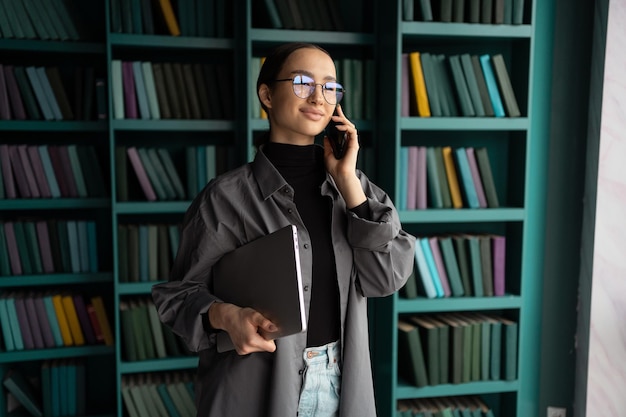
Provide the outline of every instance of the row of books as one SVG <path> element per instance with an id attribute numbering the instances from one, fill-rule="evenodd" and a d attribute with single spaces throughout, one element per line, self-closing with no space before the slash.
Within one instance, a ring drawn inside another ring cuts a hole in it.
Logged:
<path id="1" fill-rule="evenodd" d="M 111 16 L 111 32 L 117 33 L 203 37 L 225 37 L 228 26 L 226 25 L 228 13 L 226 9 L 229 5 L 226 0 L 204 0 L 200 1 L 190 0 L 160 0 L 156 1 L 148 0 L 110 0 Z"/>
<path id="2" fill-rule="evenodd" d="M 129 362 L 160 358 L 187 356 L 192 354 L 187 348 L 182 340 L 172 332 L 170 328 L 161 323 L 155 305 L 150 297 L 134 297 L 120 300 L 119 307 L 123 352 L 122 358 Z"/>
<path id="3" fill-rule="evenodd" d="M 30 220 L 0 221 L 0 272 L 0 276 L 15 276 L 60 273 L 95 273 L 99 271 L 97 238 L 95 221 L 89 220 L 63 220 L 49 219 L 47 220 Z"/>
<path id="4" fill-rule="evenodd" d="M 8 394 L 6 404 L 9 415 L 20 413 L 20 409 L 25 409 L 30 415 L 38 417 L 65 417 L 86 415 L 87 402 L 86 395 L 87 382 L 85 361 L 80 358 L 63 358 L 65 359 L 46 360 L 42 362 L 40 375 L 31 377 L 13 368 L 8 371 L 3 380 L 3 385 L 7 388 Z"/>
<path id="5" fill-rule="evenodd" d="M 490 315 L 474 312 L 448 313 L 430 315 L 414 315 L 398 318 L 398 339 L 399 377 L 418 387 L 467 383 L 477 381 L 515 380 L 517 376 L 517 354 L 518 322 L 498 315 Z"/>
<path id="6" fill-rule="evenodd" d="M 473 55 L 466 53 L 447 56 L 443 54 L 415 51 L 402 54 L 402 82 L 401 111 L 403 117 L 415 116 L 424 117 L 520 117 L 521 113 L 502 54 L 489 55 L 491 54 Z"/>
<path id="7" fill-rule="evenodd" d="M 229 119 L 233 113 L 232 72 L 227 64 L 167 62 L 122 61 L 114 58 L 111 62 L 111 72 L 114 115 L 115 119 Z"/>
<path id="8" fill-rule="evenodd" d="M 464 23 L 497 24 L 511 24 L 518 25 L 523 23 L 524 11 L 524 0 L 440 0 L 436 1 L 428 0 L 402 0 L 402 17 L 404 21 L 430 21 Z"/>
<path id="9" fill-rule="evenodd" d="M 50 145 L 0 144 L 0 199 L 33 198 L 91 198 L 104 197 L 108 195 L 99 159 L 94 146 L 90 145 Z"/>
<path id="10" fill-rule="evenodd" d="M 183 183 L 169 150 L 164 148 L 142 147 L 131 146 L 127 147 L 120 146 L 116 148 L 116 168 L 118 195 L 118 201 L 127 201 L 133 194 L 132 186 L 129 182 L 128 171 L 131 166 L 141 190 L 141 195 L 149 201 L 162 200 L 178 200 L 191 199 L 212 179 L 225 168 L 217 162 L 224 162 L 222 158 L 218 158 L 217 153 L 222 148 L 215 145 L 199 145 L 184 148 L 184 160 L 186 175 L 181 177 L 187 180 Z M 129 161 L 130 167 L 127 166 Z"/>
<path id="11" fill-rule="evenodd" d="M 163 280 L 168 280 L 172 262 L 178 250 L 181 224 L 118 224 L 118 231 L 119 277 L 120 282 L 143 282 Z"/>
<path id="12" fill-rule="evenodd" d="M 195 378 L 192 372 L 179 371 L 174 373 L 142 373 L 130 375 L 124 375 L 121 382 L 122 388 L 122 398 L 128 417 L 151 417 L 158 416 L 181 417 L 195 417 L 197 413 L 195 402 L 195 392 L 194 388 Z"/>
<path id="13" fill-rule="evenodd" d="M 426 398 L 406 399 L 399 399 L 397 405 L 396 417 L 431 417 L 435 416 L 444 417 L 496 417 L 493 411 L 479 396 L 471 395 L 465 396 L 453 396 Z"/>
<path id="14" fill-rule="evenodd" d="M 409 210 L 433 208 L 499 208 L 499 201 L 495 185 L 487 148 L 436 146 L 432 147 L 420 146 L 401 147 L 400 154 L 400 172 L 407 174 L 400 177 L 400 192 L 397 206 L 401 210 Z"/>
<path id="15" fill-rule="evenodd" d="M 71 41 L 80 40 L 81 36 L 75 24 L 74 19 L 64 0 L 13 0 L 0 2 L 0 38 L 13 39 L 30 39 Z"/>
<path id="16" fill-rule="evenodd" d="M 103 344 L 109 346 L 113 345 L 113 336 L 106 310 L 101 296 L 86 297 L 79 293 L 41 292 L 10 292 L 0 295 L 0 322 L 5 350 L 9 351 Z"/>
<path id="17" fill-rule="evenodd" d="M 415 248 L 415 263 L 416 267 L 403 288 L 401 295 L 406 298 L 411 299 L 423 296 L 428 298 L 501 296 L 505 296 L 506 278 L 506 237 L 502 235 L 478 234 L 452 235 L 421 237 L 417 237 Z"/>
<path id="18" fill-rule="evenodd" d="M 73 85 L 73 100 L 69 99 L 68 89 L 63 81 L 61 70 L 56 66 L 25 66 L 6 64 L 0 64 L 0 120 L 91 120 L 95 118 L 102 119 L 107 118 L 105 78 L 95 77 L 94 69 L 90 67 L 76 67 L 72 73 Z"/>
<path id="19" fill-rule="evenodd" d="M 313 30 L 324 31 L 345 31 L 345 26 L 339 8 L 339 2 L 332 0 L 314 0 L 303 2 L 292 0 L 264 0 L 265 9 L 263 11 L 269 19 L 270 28 L 279 29 Z"/>

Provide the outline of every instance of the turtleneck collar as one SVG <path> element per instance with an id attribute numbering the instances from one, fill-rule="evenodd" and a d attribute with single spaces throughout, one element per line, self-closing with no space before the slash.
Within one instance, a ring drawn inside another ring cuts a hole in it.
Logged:
<path id="1" fill-rule="evenodd" d="M 325 171 L 323 149 L 321 146 L 314 144 L 301 146 L 297 145 L 272 142 L 268 142 L 263 147 L 263 152 L 285 179 L 290 183 L 296 179 L 302 180 L 307 177 L 319 185 L 325 177 Z"/>

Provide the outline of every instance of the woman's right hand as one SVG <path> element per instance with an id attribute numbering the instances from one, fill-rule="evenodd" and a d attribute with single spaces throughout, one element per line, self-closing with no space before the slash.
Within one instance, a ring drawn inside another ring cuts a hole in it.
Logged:
<path id="1" fill-rule="evenodd" d="M 264 338 L 259 332 L 270 333 L 277 331 L 276 327 L 272 322 L 257 311 L 251 308 L 243 308 L 233 304 L 216 302 L 209 307 L 208 317 L 212 327 L 226 331 L 229 335 L 235 347 L 236 352 L 240 355 L 245 355 L 250 353 L 263 351 L 274 352 L 276 348 L 275 341 Z"/>

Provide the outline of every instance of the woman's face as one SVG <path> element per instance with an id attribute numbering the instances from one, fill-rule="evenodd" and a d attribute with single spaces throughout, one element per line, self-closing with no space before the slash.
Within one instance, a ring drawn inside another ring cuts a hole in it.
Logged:
<path id="1" fill-rule="evenodd" d="M 265 101 L 271 122 L 271 141 L 301 145 L 313 144 L 314 137 L 325 129 L 336 106 L 329 103 L 324 99 L 321 85 L 317 85 L 312 95 L 305 99 L 299 97 L 294 93 L 292 81 L 284 81 L 275 83 L 273 89 L 267 92 L 269 99 Z M 336 81 L 336 69 L 333 61 L 325 52 L 312 48 L 302 48 L 293 52 L 285 62 L 277 79 L 290 79 L 299 74 L 306 75 L 312 78 L 316 84 L 323 84 L 329 81 Z"/>

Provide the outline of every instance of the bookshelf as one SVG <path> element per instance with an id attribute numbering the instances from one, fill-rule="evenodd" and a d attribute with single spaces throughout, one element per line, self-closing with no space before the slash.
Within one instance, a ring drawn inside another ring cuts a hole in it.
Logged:
<path id="1" fill-rule="evenodd" d="M 526 0 L 522 24 L 496 24 L 430 21 L 407 21 L 403 15 L 403 1 L 399 0 L 391 7 L 381 7 L 377 11 L 380 32 L 378 47 L 381 60 L 392 64 L 381 66 L 381 76 L 396 93 L 384 95 L 387 99 L 381 103 L 379 120 L 390 121 L 379 125 L 377 136 L 391 138 L 379 151 L 382 169 L 377 179 L 385 189 L 393 190 L 394 200 L 398 204 L 406 185 L 401 149 L 408 146 L 486 147 L 489 153 L 500 203 L 499 208 L 430 208 L 418 210 L 400 210 L 400 217 L 406 230 L 418 237 L 440 236 L 453 233 L 501 234 L 506 237 L 506 292 L 504 296 L 426 298 L 422 293 L 416 298 L 409 298 L 401 292 L 372 303 L 375 334 L 373 341 L 375 378 L 379 416 L 395 416 L 400 402 L 412 399 L 444 398 L 451 396 L 478 396 L 493 410 L 494 415 L 519 416 L 539 414 L 537 389 L 539 370 L 535 365 L 538 357 L 541 316 L 537 302 L 540 298 L 543 244 L 545 185 L 549 111 L 550 56 L 553 5 L 549 2 Z M 401 347 L 397 327 L 398 321 L 413 316 L 436 317 L 447 314 L 470 312 L 506 317 L 518 323 L 516 377 L 512 379 L 472 378 L 461 383 L 445 382 L 418 387 L 401 376 L 399 369 L 410 365 L 399 351 Z M 522 113 L 520 117 L 423 117 L 402 115 L 401 91 L 407 87 L 402 81 L 402 54 L 415 51 L 449 55 L 459 54 L 503 54 Z M 433 7 L 446 2 L 432 2 Z"/>
<path id="2" fill-rule="evenodd" d="M 173 224 L 180 222 L 191 200 L 191 192 L 182 199 L 147 201 L 129 164 L 127 170 L 129 193 L 127 199 L 120 199 L 117 151 L 119 147 L 167 148 L 181 177 L 186 180 L 186 148 L 214 145 L 220 148 L 221 170 L 252 160 L 254 139 L 267 128 L 267 121 L 255 115 L 253 61 L 286 40 L 319 43 L 336 58 L 342 72 L 353 62 L 362 63 L 362 84 L 347 90 L 362 93 L 363 108 L 358 110 L 359 103 L 343 102 L 345 110 L 359 128 L 361 144 L 360 167 L 397 200 L 401 191 L 400 148 L 413 145 L 486 146 L 500 162 L 495 165 L 501 207 L 492 209 L 430 209 L 399 212 L 406 230 L 416 235 L 450 232 L 495 232 L 507 235 L 508 294 L 504 297 L 474 297 L 406 300 L 398 295 L 370 302 L 372 345 L 379 416 L 394 416 L 398 399 L 478 394 L 500 415 L 536 415 L 538 370 L 526 365 L 538 363 L 538 325 L 541 315 L 535 302 L 540 287 L 545 167 L 548 112 L 546 90 L 550 75 L 551 2 L 526 0 L 525 19 L 522 25 L 501 25 L 402 21 L 402 0 L 383 5 L 375 1 L 340 0 L 337 14 L 344 19 L 342 29 L 276 28 L 260 0 L 214 1 L 221 15 L 201 30 L 200 21 L 186 20 L 180 36 L 169 36 L 163 22 L 151 32 L 137 33 L 125 26 L 117 0 L 100 0 L 87 6 L 71 3 L 84 37 L 75 41 L 0 38 L 1 64 L 62 65 L 64 81 L 71 84 L 71 68 L 89 63 L 106 84 L 105 116 L 98 120 L 0 120 L 1 144 L 64 145 L 88 143 L 97 148 L 107 191 L 107 197 L 26 199 L 22 198 L 0 200 L 0 222 L 21 218 L 94 220 L 97 225 L 99 270 L 95 273 L 62 273 L 0 276 L 0 295 L 21 291 L 82 291 L 103 296 L 115 339 L 114 346 L 93 345 L 26 350 L 0 351 L 0 378 L 13 368 L 35 377 L 45 359 L 84 358 L 88 374 L 98 376 L 98 384 L 87 384 L 87 415 L 127 416 L 121 389 L 132 378 L 193 370 L 198 362 L 193 354 L 129 362 L 126 358 L 120 304 L 148 296 L 155 281 L 137 282 L 125 280 L 120 271 L 122 264 L 120 226 L 132 224 Z M 519 321 L 518 377 L 512 381 L 486 381 L 418 388 L 398 380 L 398 319 L 413 314 L 431 314 L 464 311 L 495 312 Z M 400 117 L 401 53 L 422 49 L 446 53 L 502 53 L 508 66 L 523 115 L 515 118 Z M 213 118 L 116 118 L 111 65 L 114 60 L 203 64 L 226 63 L 232 70 L 233 82 L 226 86 L 233 106 L 228 116 Z M 7 410 L 5 390 L 0 397 L 0 409 Z M 344 80 L 355 75 L 346 69 Z M 23 409 L 9 415 L 27 415 Z"/>

